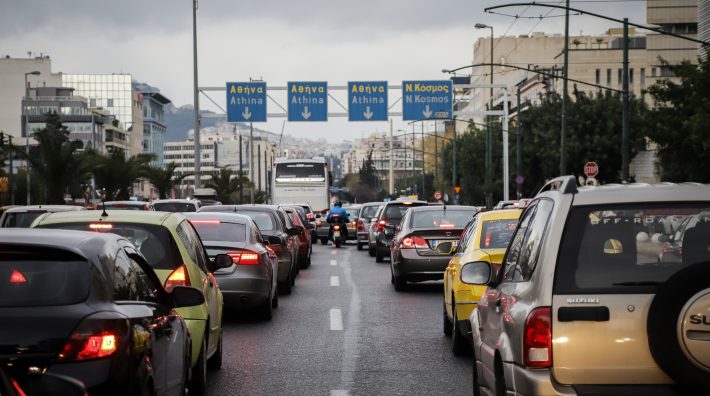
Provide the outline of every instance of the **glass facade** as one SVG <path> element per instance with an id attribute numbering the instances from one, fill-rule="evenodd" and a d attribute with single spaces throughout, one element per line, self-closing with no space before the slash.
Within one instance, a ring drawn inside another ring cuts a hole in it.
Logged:
<path id="1" fill-rule="evenodd" d="M 62 74 L 62 86 L 74 88 L 74 95 L 85 97 L 89 100 L 91 107 L 102 108 L 107 110 L 117 117 L 122 127 L 125 131 L 132 121 L 132 95 L 131 74 Z"/>

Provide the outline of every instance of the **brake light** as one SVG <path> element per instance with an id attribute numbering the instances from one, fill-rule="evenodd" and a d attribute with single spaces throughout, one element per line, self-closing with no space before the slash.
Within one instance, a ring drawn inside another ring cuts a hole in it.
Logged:
<path id="1" fill-rule="evenodd" d="M 488 231 L 485 236 L 484 245 L 486 248 L 490 247 L 491 241 L 491 233 L 492 232 Z"/>
<path id="2" fill-rule="evenodd" d="M 551 307 L 542 307 L 534 310 L 527 317 L 524 328 L 523 343 L 524 365 L 531 367 L 552 367 L 552 334 Z"/>
<path id="3" fill-rule="evenodd" d="M 307 220 L 313 220 L 315 219 L 315 215 L 312 213 L 308 213 L 306 216 Z"/>
<path id="4" fill-rule="evenodd" d="M 340 230 L 340 226 L 338 225 L 336 225 L 333 227 L 335 231 Z"/>
<path id="5" fill-rule="evenodd" d="M 400 249 L 413 249 L 415 248 L 420 249 L 424 249 L 428 248 L 427 242 L 423 238 L 416 236 L 408 236 L 403 238 L 400 244 Z"/>
<path id="6" fill-rule="evenodd" d="M 225 254 L 229 255 L 232 259 L 233 263 L 236 265 L 256 265 L 260 262 L 258 254 L 250 251 L 239 251 L 237 252 L 229 252 Z"/>
<path id="7" fill-rule="evenodd" d="M 190 220 L 190 223 L 195 224 L 212 224 L 210 225 L 220 224 L 220 221 L 218 220 Z"/>
<path id="8" fill-rule="evenodd" d="M 95 359 L 111 356 L 118 351 L 120 340 L 128 333 L 127 322 L 126 318 L 121 318 L 116 314 L 104 312 L 92 315 L 86 319 L 77 327 L 69 338 L 58 356 L 58 361 L 73 361 Z"/>
<path id="9" fill-rule="evenodd" d="M 190 281 L 189 274 L 185 266 L 181 265 L 172 272 L 165 281 L 164 288 L 169 294 L 175 286 L 191 286 Z"/>
<path id="10" fill-rule="evenodd" d="M 317 220 L 316 224 L 319 228 L 322 224 L 322 221 L 321 220 Z"/>
<path id="11" fill-rule="evenodd" d="M 102 230 L 111 230 L 113 227 L 113 225 L 109 223 L 90 223 L 88 227 L 91 230 L 97 231 Z"/>
<path id="12" fill-rule="evenodd" d="M 440 228 L 445 229 L 453 229 L 455 226 L 455 224 L 440 224 Z"/>
<path id="13" fill-rule="evenodd" d="M 26 277 L 20 272 L 14 269 L 10 277 L 10 283 L 17 284 L 27 283 Z"/>
<path id="14" fill-rule="evenodd" d="M 380 220 L 377 224 L 377 231 L 380 232 L 384 232 L 386 224 L 386 220 L 382 219 L 384 220 Z"/>
<path id="15" fill-rule="evenodd" d="M 357 231 L 364 231 L 364 223 L 362 219 L 358 219 L 356 223 Z"/>

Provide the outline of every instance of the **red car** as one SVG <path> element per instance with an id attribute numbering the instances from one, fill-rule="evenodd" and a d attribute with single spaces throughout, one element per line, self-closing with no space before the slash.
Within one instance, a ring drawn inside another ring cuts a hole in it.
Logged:
<path id="1" fill-rule="evenodd" d="M 300 268 L 304 269 L 309 267 L 311 263 L 312 243 L 311 238 L 312 238 L 310 229 L 299 214 L 296 208 L 288 206 L 282 206 L 282 207 L 290 217 L 294 226 L 302 226 L 302 231 L 298 236 L 298 260 Z"/>

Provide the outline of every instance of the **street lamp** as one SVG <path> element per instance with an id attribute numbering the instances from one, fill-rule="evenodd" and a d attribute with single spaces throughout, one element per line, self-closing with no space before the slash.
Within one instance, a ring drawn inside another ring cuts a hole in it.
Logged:
<path id="1" fill-rule="evenodd" d="M 485 167 L 486 200 L 487 209 L 492 208 L 492 196 L 490 191 L 491 175 L 492 149 L 492 135 L 490 125 L 490 116 L 487 116 L 486 144 Z M 494 31 L 492 26 L 481 23 L 477 23 L 473 26 L 477 29 L 484 29 L 488 28 L 491 32 L 490 53 L 491 64 L 490 69 L 490 93 L 488 109 L 489 111 L 493 111 L 493 94 L 494 72 L 493 68 L 494 58 Z"/>
<path id="2" fill-rule="evenodd" d="M 31 204 L 30 172 L 29 157 L 29 142 L 28 119 L 27 108 L 26 104 L 23 108 L 25 117 L 24 127 L 24 131 L 26 138 L 26 154 L 27 158 L 26 163 L 26 195 L 27 205 Z M 25 95 L 25 103 L 29 96 L 29 87 L 27 79 L 27 75 L 32 75 L 36 76 L 41 74 L 41 72 L 36 70 L 30 72 L 24 73 Z M 14 205 L 14 188 L 13 190 L 12 199 Z"/>

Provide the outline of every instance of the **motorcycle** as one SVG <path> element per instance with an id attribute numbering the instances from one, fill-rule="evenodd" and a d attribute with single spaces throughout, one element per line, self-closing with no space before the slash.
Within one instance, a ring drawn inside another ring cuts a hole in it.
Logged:
<path id="1" fill-rule="evenodd" d="M 330 237 L 330 240 L 332 240 L 336 248 L 340 248 L 341 245 L 345 239 L 347 233 L 347 229 L 345 223 L 340 215 L 335 214 L 329 219 L 330 227 L 329 233 Z"/>

